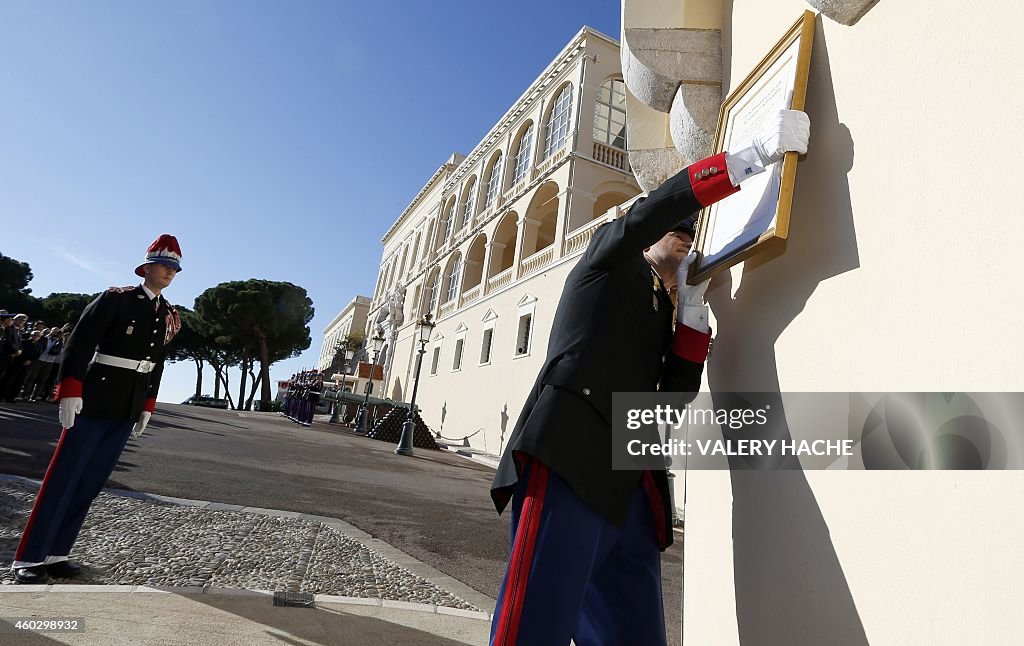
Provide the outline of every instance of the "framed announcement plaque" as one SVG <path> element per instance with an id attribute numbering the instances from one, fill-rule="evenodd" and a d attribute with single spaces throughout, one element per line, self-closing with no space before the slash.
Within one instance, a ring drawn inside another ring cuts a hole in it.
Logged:
<path id="1" fill-rule="evenodd" d="M 694 247 L 699 253 L 698 260 L 691 267 L 687 282 L 694 285 L 770 247 L 783 244 L 788 234 L 789 220 L 798 154 L 791 152 L 786 154 L 783 161 L 772 165 L 764 172 L 744 182 L 740 191 L 704 209 L 701 214 Z M 752 138 L 772 115 L 780 109 L 804 110 L 804 106 L 816 15 L 807 10 L 745 80 L 731 94 L 722 105 L 715 145 L 715 151 L 738 151 L 748 147 Z"/>

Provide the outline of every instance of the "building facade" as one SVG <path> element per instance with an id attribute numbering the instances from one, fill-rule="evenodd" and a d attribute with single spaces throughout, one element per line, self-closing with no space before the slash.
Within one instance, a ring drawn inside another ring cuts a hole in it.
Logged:
<path id="1" fill-rule="evenodd" d="M 425 422 L 444 437 L 467 438 L 472 446 L 496 454 L 504 447 L 527 393 L 544 361 L 548 334 L 564 280 L 586 246 L 595 228 L 622 213 L 622 204 L 636 197 L 640 190 L 628 164 L 625 136 L 625 95 L 617 41 L 584 27 L 467 156 L 454 155 L 440 167 L 383 237 L 383 256 L 367 322 L 367 335 L 382 334 L 387 341 L 381 357 L 386 398 L 409 400 L 418 354 L 415 322 L 430 312 L 438 325 L 424 351 L 417 401 Z"/>
<path id="2" fill-rule="evenodd" d="M 805 107 L 811 122 L 810 150 L 799 164 L 785 252 L 772 258 L 754 257 L 734 267 L 709 289 L 715 339 L 703 389 L 712 392 L 943 393 L 967 403 L 975 393 L 1024 391 L 1023 291 L 1019 255 L 1024 225 L 1010 167 L 997 159 L 1024 139 L 1024 122 L 1018 114 L 1024 92 L 1020 79 L 1024 50 L 1019 43 L 1024 7 L 1012 2 L 990 3 L 980 10 L 916 0 L 624 0 L 624 76 L 628 87 L 630 155 L 639 177 L 652 181 L 708 153 L 719 110 L 702 104 L 709 87 L 715 104 L 743 81 L 805 10 L 818 10 Z M 911 470 L 811 470 L 782 473 L 692 471 L 675 481 L 686 484 L 683 636 L 686 644 L 1007 644 L 1017 642 L 1024 626 L 1020 616 L 1024 486 L 1020 470 Z M 989 424 L 945 438 L 971 443 L 991 469 L 1007 451 L 1020 451 L 1020 419 L 1000 429 Z M 805 411 L 785 410 L 794 438 L 813 430 Z"/>
<path id="3" fill-rule="evenodd" d="M 365 330 L 367 317 L 371 300 L 368 296 L 357 295 L 341 310 L 324 330 L 321 350 L 316 369 L 330 373 L 341 370 L 340 362 L 335 361 L 338 344 L 351 332 Z"/>

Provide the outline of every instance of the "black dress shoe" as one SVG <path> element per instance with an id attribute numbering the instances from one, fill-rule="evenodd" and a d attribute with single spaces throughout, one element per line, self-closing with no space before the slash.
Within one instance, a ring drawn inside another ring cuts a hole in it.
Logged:
<path id="1" fill-rule="evenodd" d="M 41 565 L 15 569 L 14 574 L 16 579 L 19 583 L 32 584 L 46 584 L 49 580 L 49 576 L 45 565 Z"/>
<path id="2" fill-rule="evenodd" d="M 66 560 L 44 566 L 48 574 L 55 578 L 69 578 L 77 576 L 81 574 L 81 566 L 73 561 Z"/>

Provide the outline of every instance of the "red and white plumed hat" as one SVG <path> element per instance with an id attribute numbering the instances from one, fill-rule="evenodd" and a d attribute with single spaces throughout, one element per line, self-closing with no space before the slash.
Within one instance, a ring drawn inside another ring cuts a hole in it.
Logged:
<path id="1" fill-rule="evenodd" d="M 137 267 L 135 271 L 136 275 L 142 277 L 146 275 L 143 268 L 146 264 L 159 263 L 172 267 L 178 271 L 182 269 L 180 264 L 181 256 L 181 251 L 177 240 L 173 235 L 167 234 L 161 234 L 149 247 L 146 254 L 144 262 Z"/>

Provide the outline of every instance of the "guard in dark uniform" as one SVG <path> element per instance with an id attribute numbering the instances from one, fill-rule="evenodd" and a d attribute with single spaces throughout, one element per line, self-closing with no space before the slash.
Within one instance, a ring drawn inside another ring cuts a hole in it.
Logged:
<path id="1" fill-rule="evenodd" d="M 312 423 L 317 409 L 323 396 L 324 390 L 324 376 L 322 372 L 317 371 L 313 389 L 313 400 L 309 418 L 309 422 Z"/>
<path id="2" fill-rule="evenodd" d="M 297 416 L 295 421 L 300 425 L 305 425 L 307 416 L 309 409 L 312 387 L 312 377 L 310 371 L 304 371 L 302 377 L 300 399 Z"/>
<path id="3" fill-rule="evenodd" d="M 323 391 L 323 377 L 318 371 L 314 371 L 309 374 L 309 380 L 305 395 L 304 403 L 305 407 L 301 421 L 303 426 L 311 426 L 313 421 L 317 405 L 318 405 Z"/>
<path id="4" fill-rule="evenodd" d="M 287 384 L 282 407 L 280 415 L 291 419 L 292 404 L 294 397 L 294 392 L 297 376 L 296 374 L 292 374 Z"/>
<path id="5" fill-rule="evenodd" d="M 287 416 L 293 422 L 300 423 L 306 391 L 306 371 L 301 371 L 294 376 L 288 390 L 290 401 Z"/>
<path id="6" fill-rule="evenodd" d="M 741 182 L 782 158 L 787 151 L 806 152 L 810 123 L 803 112 L 781 111 L 763 128 L 750 147 L 736 154 L 723 153 L 690 165 L 643 199 L 637 200 L 625 216 L 599 228 L 567 280 L 553 320 L 546 359 L 515 426 L 494 478 L 491 494 L 499 514 L 511 501 L 512 549 L 491 626 L 491 644 L 543 646 L 622 644 L 662 645 L 666 642 L 661 584 L 660 552 L 672 543 L 670 494 L 665 469 L 641 472 L 612 469 L 612 392 L 697 392 L 711 336 L 703 295 L 707 285 L 689 286 L 684 282 L 688 266 L 697 256 L 687 255 L 692 237 L 692 217 L 701 209 L 736 192 Z M 670 283 L 677 284 L 679 304 L 674 306 Z"/>
<path id="7" fill-rule="evenodd" d="M 15 554 L 15 578 L 22 583 L 45 583 L 50 576 L 61 578 L 79 575 L 81 567 L 68 558 L 91 504 L 108 479 L 130 435 L 140 436 L 154 411 L 168 344 L 181 328 L 177 311 L 160 295 L 181 268 L 181 252 L 175 237 L 163 234 L 148 249 L 144 261 L 134 272 L 145 280 L 142 285 L 108 289 L 86 307 L 69 340 L 59 374 L 60 421 L 63 429 Z"/>

